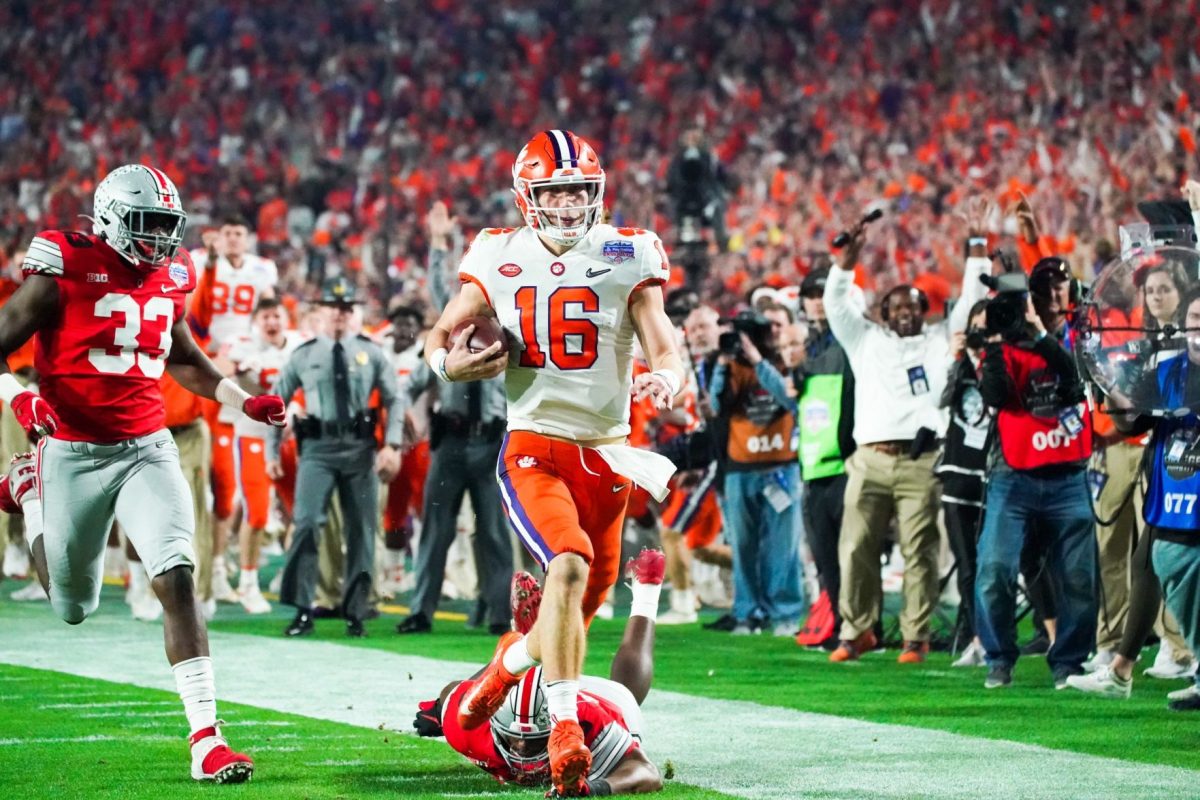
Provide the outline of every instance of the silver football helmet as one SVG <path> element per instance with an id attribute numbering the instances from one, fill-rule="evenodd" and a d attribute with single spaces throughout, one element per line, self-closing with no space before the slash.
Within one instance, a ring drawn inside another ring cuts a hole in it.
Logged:
<path id="1" fill-rule="evenodd" d="M 187 219 L 177 188 L 163 172 L 152 167 L 140 165 L 125 165 L 113 170 L 97 185 L 94 195 L 93 232 L 101 237 L 134 266 L 157 268 L 169 263 L 182 243 Z"/>
<path id="2" fill-rule="evenodd" d="M 550 732 L 550 720 L 547 700 L 542 684 L 542 668 L 538 666 L 528 670 L 510 691 L 503 704 L 490 720 L 494 742 L 498 751 L 512 769 L 520 776 L 518 782 L 524 784 L 538 783 L 549 776 L 548 740 Z"/>

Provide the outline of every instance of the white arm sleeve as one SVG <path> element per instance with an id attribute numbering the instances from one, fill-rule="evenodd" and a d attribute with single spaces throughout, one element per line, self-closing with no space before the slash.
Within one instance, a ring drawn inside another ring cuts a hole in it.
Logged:
<path id="1" fill-rule="evenodd" d="M 847 353 L 855 349 L 874 325 L 850 299 L 851 288 L 854 284 L 854 272 L 836 267 L 830 270 L 823 296 L 826 314 L 830 329 Z"/>
<path id="2" fill-rule="evenodd" d="M 969 320 L 969 311 L 978 301 L 986 297 L 988 290 L 980 280 L 980 276 L 986 274 L 991 266 L 991 260 L 981 257 L 969 257 L 966 262 L 963 280 L 959 298 L 954 306 L 949 319 L 949 333 L 966 330 Z"/>

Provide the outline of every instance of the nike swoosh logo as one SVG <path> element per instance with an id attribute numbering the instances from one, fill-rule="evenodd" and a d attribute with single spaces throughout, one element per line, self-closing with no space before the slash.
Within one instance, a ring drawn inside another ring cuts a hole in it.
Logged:
<path id="1" fill-rule="evenodd" d="M 177 286 L 165 284 L 160 285 L 160 291 L 164 293 L 169 293 L 177 290 L 178 288 Z"/>
<path id="2" fill-rule="evenodd" d="M 610 268 L 596 271 L 589 267 L 585 273 L 586 277 L 591 278 L 595 278 L 612 271 L 612 269 Z"/>
<path id="3" fill-rule="evenodd" d="M 612 492 L 617 493 L 623 490 L 629 486 L 629 484 L 621 484 L 612 486 Z"/>

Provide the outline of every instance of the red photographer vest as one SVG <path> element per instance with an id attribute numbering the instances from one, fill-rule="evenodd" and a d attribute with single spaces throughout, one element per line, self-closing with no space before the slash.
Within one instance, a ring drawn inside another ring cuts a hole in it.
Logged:
<path id="1" fill-rule="evenodd" d="M 999 410 L 997 420 L 1001 450 L 1005 460 L 1013 469 L 1026 470 L 1088 460 L 1092 451 L 1092 430 L 1086 402 L 1064 408 L 1057 398 L 1058 378 L 1043 358 L 1033 351 L 1004 344 L 1002 350 L 1007 372 L 1013 380 L 1018 395 Z"/>

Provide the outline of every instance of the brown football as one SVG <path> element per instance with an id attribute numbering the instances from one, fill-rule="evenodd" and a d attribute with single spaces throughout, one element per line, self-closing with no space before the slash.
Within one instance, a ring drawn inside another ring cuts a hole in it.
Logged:
<path id="1" fill-rule="evenodd" d="M 448 342 L 448 348 L 453 348 L 462 332 L 471 325 L 476 326 L 467 344 L 468 351 L 474 354 L 483 351 L 497 341 L 501 343 L 500 353 L 508 353 L 509 345 L 504 330 L 495 319 L 483 316 L 472 316 L 461 321 L 452 329 Z"/>

